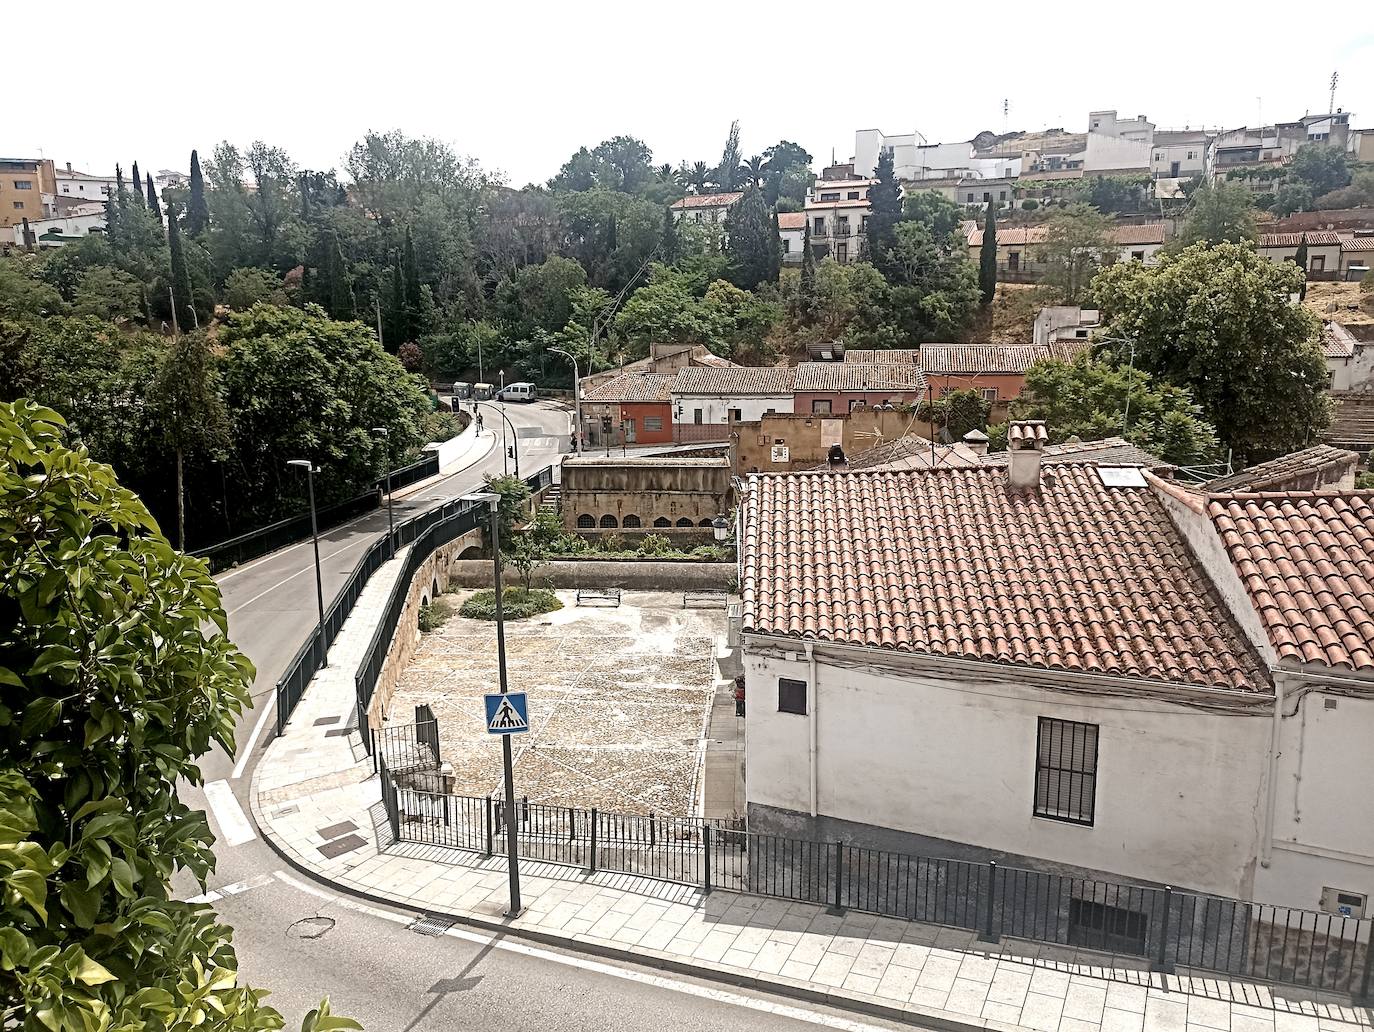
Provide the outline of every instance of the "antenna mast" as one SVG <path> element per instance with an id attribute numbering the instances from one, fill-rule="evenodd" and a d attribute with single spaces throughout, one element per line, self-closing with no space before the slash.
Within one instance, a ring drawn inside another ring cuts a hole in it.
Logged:
<path id="1" fill-rule="evenodd" d="M 1336 110 L 1334 102 L 1334 98 L 1339 76 L 1337 71 L 1333 71 L 1330 80 L 1330 90 L 1328 110 L 1328 114 L 1333 114 Z"/>

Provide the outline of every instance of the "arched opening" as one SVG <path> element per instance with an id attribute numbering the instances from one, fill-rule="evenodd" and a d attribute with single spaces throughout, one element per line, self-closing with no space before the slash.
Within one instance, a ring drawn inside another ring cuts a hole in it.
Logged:
<path id="1" fill-rule="evenodd" d="M 437 577 L 432 580 L 431 593 L 431 598 L 436 598 L 440 593 Z"/>
<path id="2" fill-rule="evenodd" d="M 671 519 L 661 516 L 654 520 L 653 526 L 656 528 L 668 528 L 672 526 Z"/>
<path id="3" fill-rule="evenodd" d="M 600 519 L 599 526 L 602 528 L 617 528 L 617 520 L 615 516 L 610 514 L 605 514 Z"/>
<path id="4" fill-rule="evenodd" d="M 464 549 L 458 558 L 461 560 L 476 559 L 482 558 L 482 548 L 478 545 L 470 545 Z"/>
<path id="5" fill-rule="evenodd" d="M 691 519 L 686 517 L 678 519 L 676 526 L 679 528 L 690 528 L 694 525 Z"/>
<path id="6" fill-rule="evenodd" d="M 636 515 L 630 514 L 622 518 L 621 526 L 625 528 L 641 528 L 641 523 L 640 518 Z"/>
<path id="7" fill-rule="evenodd" d="M 705 518 L 698 522 L 698 527 L 709 528 L 713 526 L 713 519 Z"/>
<path id="8" fill-rule="evenodd" d="M 580 529 L 593 529 L 596 525 L 595 518 L 590 514 L 584 513 L 577 516 L 577 527 Z"/>

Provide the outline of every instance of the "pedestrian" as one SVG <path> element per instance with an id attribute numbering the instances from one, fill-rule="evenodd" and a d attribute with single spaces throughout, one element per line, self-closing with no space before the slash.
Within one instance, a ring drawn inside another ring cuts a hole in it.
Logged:
<path id="1" fill-rule="evenodd" d="M 476 417 L 477 435 L 480 436 L 483 429 L 483 415 L 479 412 Z"/>
<path id="2" fill-rule="evenodd" d="M 741 718 L 745 716 L 745 679 L 743 675 L 740 675 L 735 678 L 735 684 L 734 695 L 736 706 L 736 716 Z"/>

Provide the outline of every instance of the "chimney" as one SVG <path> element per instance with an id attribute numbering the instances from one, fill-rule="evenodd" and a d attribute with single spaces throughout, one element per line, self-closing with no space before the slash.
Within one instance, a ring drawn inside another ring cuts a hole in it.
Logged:
<path id="1" fill-rule="evenodd" d="M 1038 489 L 1040 482 L 1040 470 L 1042 454 L 1047 438 L 1044 420 L 1011 421 L 1008 430 L 1008 449 L 1009 453 L 1008 486 L 1015 490 L 1025 490 Z"/>
<path id="2" fill-rule="evenodd" d="M 70 173 L 72 170 L 72 162 L 66 162 L 66 171 Z"/>
<path id="3" fill-rule="evenodd" d="M 987 455 L 988 445 L 989 440 L 986 434 L 974 428 L 965 434 L 962 439 L 964 443 L 971 453 L 978 456 Z"/>

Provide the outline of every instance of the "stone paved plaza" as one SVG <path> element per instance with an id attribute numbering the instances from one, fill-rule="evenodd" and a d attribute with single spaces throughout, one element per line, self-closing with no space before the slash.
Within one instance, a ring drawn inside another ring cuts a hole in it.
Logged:
<path id="1" fill-rule="evenodd" d="M 716 673 L 715 658 L 726 630 L 723 609 L 683 608 L 681 593 L 625 592 L 620 607 L 576 607 L 574 591 L 558 592 L 564 610 L 506 623 L 509 688 L 528 692 L 532 731 L 514 738 L 516 790 L 534 802 L 634 813 L 688 816 L 697 809 L 703 734 Z M 498 690 L 495 626 L 490 622 L 456 617 L 424 637 L 408 669 L 401 675 L 387 717 L 393 723 L 411 723 L 416 705 L 429 703 L 439 721 L 442 758 L 454 766 L 454 791 L 479 796 L 499 789 L 501 770 L 499 740 L 485 733 L 481 695 Z M 445 596 L 458 607 L 471 592 Z"/>

